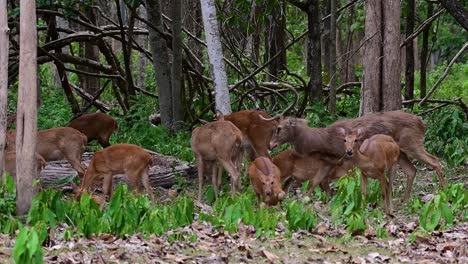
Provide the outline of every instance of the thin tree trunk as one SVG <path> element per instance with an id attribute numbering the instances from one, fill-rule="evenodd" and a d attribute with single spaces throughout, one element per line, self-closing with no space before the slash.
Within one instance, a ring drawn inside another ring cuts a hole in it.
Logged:
<path id="1" fill-rule="evenodd" d="M 228 85 L 227 84 L 227 78 L 225 69 L 218 25 L 214 0 L 200 0 L 205 31 L 206 41 L 208 48 L 208 55 L 210 63 L 210 69 L 214 81 L 215 91 L 215 102 L 216 108 L 224 114 L 228 114 L 231 113 L 231 109 Z"/>
<path id="2" fill-rule="evenodd" d="M 337 11 L 336 5 L 337 0 L 330 0 L 330 55 L 329 59 L 330 67 L 330 82 L 329 87 L 330 91 L 329 98 L 329 110 L 331 113 L 335 113 L 336 107 L 336 9 Z"/>
<path id="3" fill-rule="evenodd" d="M 0 178 L 3 174 L 5 154 L 6 133 L 7 127 L 7 102 L 8 80 L 8 65 L 9 43 L 9 32 L 8 23 L 7 4 L 7 0 L 0 0 Z"/>
<path id="4" fill-rule="evenodd" d="M 383 31 L 383 59 L 382 63 L 383 65 L 382 70 L 383 70 L 381 86 L 382 95 L 381 110 L 385 111 L 398 110 L 402 108 L 401 88 L 400 47 L 400 25 L 401 7 L 400 0 L 388 0 L 383 2 L 384 3 L 382 7 L 384 20 Z M 414 56 L 410 59 L 414 60 Z"/>
<path id="5" fill-rule="evenodd" d="M 279 76 L 281 71 L 285 70 L 286 60 L 286 53 L 284 50 L 283 52 L 285 39 L 284 34 L 285 26 L 284 3 L 279 2 L 277 6 L 272 10 L 272 14 L 270 15 L 269 24 L 267 31 L 265 35 L 265 61 L 267 61 L 277 54 L 278 52 L 282 51 L 278 58 L 268 66 L 268 71 L 271 75 L 267 78 L 271 81 L 276 81 Z"/>
<path id="6" fill-rule="evenodd" d="M 35 156 L 36 150 L 37 124 L 37 108 L 36 104 L 37 96 L 37 42 L 36 19 L 36 6 L 34 0 L 24 0 L 20 2 L 20 64 L 18 101 L 16 144 L 17 161 L 16 164 L 17 215 L 24 215 L 28 213 L 33 198 L 36 194 L 38 190 L 35 180 L 38 178 L 36 167 L 36 160 Z"/>
<path id="7" fill-rule="evenodd" d="M 123 20 L 124 18 L 122 13 L 121 10 L 120 0 L 115 0 L 117 7 L 117 15 L 119 23 L 120 31 L 120 36 L 122 40 L 122 49 L 124 60 L 125 72 L 126 82 L 126 86 L 127 88 L 125 92 L 125 96 L 124 100 L 129 106 L 129 96 L 134 95 L 135 95 L 135 90 L 133 84 L 133 79 L 131 69 L 131 54 L 128 53 L 128 49 L 129 50 L 127 45 L 131 45 L 131 39 L 126 39 L 126 37 L 124 29 L 124 24 Z"/>
<path id="8" fill-rule="evenodd" d="M 427 67 L 429 60 L 429 37 L 431 26 L 429 26 L 423 31 L 422 36 L 422 45 L 420 63 L 421 63 L 420 72 L 420 98 L 424 98 L 426 96 L 427 86 L 427 77 L 426 79 L 427 71 Z M 427 2 L 428 7 L 427 8 L 427 18 L 431 18 L 433 11 L 433 6 L 431 2 Z"/>
<path id="9" fill-rule="evenodd" d="M 156 76 L 156 80 L 158 89 L 159 105 L 161 120 L 162 124 L 168 129 L 172 123 L 173 119 L 171 83 L 171 70 L 169 62 L 169 57 L 165 38 L 162 33 L 164 32 L 162 20 L 161 6 L 160 5 L 159 0 L 146 0 L 147 16 L 148 20 L 158 31 L 153 30 L 151 27 L 148 27 L 149 33 L 149 40 L 151 51 L 153 58 L 153 68 Z"/>
<path id="10" fill-rule="evenodd" d="M 329 77 L 325 81 L 329 81 L 331 76 L 330 69 L 330 57 L 331 35 L 331 30 L 330 19 L 326 19 L 323 23 L 323 28 L 322 41 L 321 45 L 322 49 L 321 55 L 323 66 L 323 71 L 327 73 L 325 75 Z M 324 17 L 330 14 L 331 0 L 323 0 L 321 9 L 322 13 L 322 17 Z"/>
<path id="11" fill-rule="evenodd" d="M 320 23 L 320 14 L 319 1 L 313 0 L 309 0 L 308 3 L 307 15 L 308 19 L 308 28 L 309 32 L 308 37 L 308 70 L 310 78 L 310 82 L 309 83 L 311 95 L 311 100 L 320 100 L 322 93 L 322 67 L 321 62 Z"/>
<path id="12" fill-rule="evenodd" d="M 381 22 L 382 14 L 382 5 L 381 1 L 367 0 L 365 2 L 365 22 L 364 49 L 363 53 L 366 54 L 363 58 L 363 83 L 361 91 L 360 117 L 365 114 L 379 111 L 381 98 L 380 90 L 381 84 L 381 46 L 382 40 L 381 33 L 382 20 Z"/>
<path id="13" fill-rule="evenodd" d="M 406 53 L 405 58 L 406 62 L 405 71 L 405 100 L 409 100 L 414 99 L 414 72 L 415 68 L 414 59 L 415 58 L 414 53 L 414 42 L 410 41 L 405 48 Z M 407 4 L 406 27 L 406 37 L 410 36 L 414 32 L 415 16 L 415 0 L 407 0 Z"/>
<path id="14" fill-rule="evenodd" d="M 172 95 L 173 119 L 173 123 L 172 130 L 176 132 L 183 128 L 181 123 L 184 117 L 182 92 L 183 90 L 183 85 L 182 78 L 183 80 L 182 67 L 182 47 L 183 43 L 182 36 L 182 11 L 181 0 L 172 0 L 172 49 L 173 53 L 172 74 Z"/>
<path id="15" fill-rule="evenodd" d="M 99 78 L 88 76 L 83 79 L 83 89 L 92 95 L 95 96 L 100 89 L 99 84 Z M 84 42 L 84 57 L 91 60 L 95 61 L 99 61 L 99 50 L 95 43 L 91 42 Z M 98 25 L 97 22 L 96 11 L 92 8 L 88 8 L 85 13 L 87 17 L 93 24 Z M 84 67 L 84 70 L 93 73 L 98 73 L 93 68 L 89 67 Z"/>

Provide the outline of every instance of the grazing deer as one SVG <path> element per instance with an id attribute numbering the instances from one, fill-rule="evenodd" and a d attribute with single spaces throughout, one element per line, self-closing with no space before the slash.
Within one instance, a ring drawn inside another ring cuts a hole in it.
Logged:
<path id="1" fill-rule="evenodd" d="M 276 205 L 279 201 L 283 200 L 286 196 L 285 192 L 281 188 L 281 172 L 279 168 L 267 157 L 258 157 L 249 165 L 248 169 L 248 173 L 253 188 L 256 194 L 257 202 L 260 205 L 261 198 L 268 205 Z"/>
<path id="2" fill-rule="evenodd" d="M 68 126 L 76 129 L 87 136 L 88 143 L 93 140 L 97 140 L 102 147 L 106 147 L 110 146 L 109 140 L 113 132 L 118 132 L 118 126 L 116 120 L 112 116 L 99 112 L 95 113 L 91 113 L 85 114 L 71 121 Z"/>
<path id="3" fill-rule="evenodd" d="M 240 177 L 238 168 L 243 137 L 242 133 L 233 123 L 224 120 L 222 115 L 219 111 L 218 121 L 207 123 L 193 130 L 191 140 L 191 146 L 197 162 L 199 184 L 198 193 L 198 200 L 201 200 L 203 180 L 206 168 L 211 169 L 211 176 L 216 198 L 218 197 L 219 192 L 219 188 L 221 184 L 222 166 L 227 170 L 231 178 L 231 190 L 233 197 L 240 188 Z"/>
<path id="4" fill-rule="evenodd" d="M 68 127 L 60 127 L 39 131 L 37 134 L 37 153 L 43 157 L 47 161 L 54 161 L 66 159 L 77 172 L 81 180 L 83 178 L 85 170 L 81 163 L 81 157 L 84 151 L 84 148 L 87 143 L 87 137 L 76 129 Z M 6 147 L 7 151 L 15 151 L 16 131 L 10 130 L 7 134 L 7 145 Z"/>
<path id="5" fill-rule="evenodd" d="M 332 166 L 332 168 L 320 184 L 321 189 L 326 192 L 330 193 L 329 182 L 345 175 L 354 165 L 349 159 L 344 160 L 342 164 L 336 165 L 323 159 L 323 154 L 317 152 L 307 155 L 303 155 L 294 150 L 290 149 L 278 153 L 272 160 L 275 165 L 281 170 L 281 181 L 285 183 L 284 188 L 287 191 L 292 180 L 299 182 L 303 182 L 308 180 L 313 181 L 321 172 L 326 166 Z M 309 195 L 313 190 L 310 185 L 306 194 Z"/>
<path id="6" fill-rule="evenodd" d="M 359 137 L 364 133 L 364 129 L 360 128 L 354 133 L 350 133 L 345 136 L 345 141 L 346 153 L 348 157 L 352 158 L 353 163 L 361 170 L 361 183 L 362 193 L 365 199 L 367 190 L 367 178 L 370 177 L 380 181 L 384 203 L 384 211 L 386 214 L 390 214 L 392 210 L 392 189 L 393 179 L 396 171 L 400 153 L 400 148 L 393 138 L 389 136 L 381 134 L 374 135 L 363 142 L 360 146 L 356 143 Z M 387 181 L 386 172 L 390 176 Z M 346 133 L 343 129 L 342 134 Z"/>
<path id="7" fill-rule="evenodd" d="M 153 158 L 146 150 L 136 145 L 130 144 L 115 144 L 102 150 L 96 152 L 91 161 L 85 174 L 80 188 L 76 193 L 76 198 L 79 199 L 84 191 L 88 189 L 96 180 L 103 179 L 103 193 L 111 198 L 112 196 L 112 187 L 113 175 L 120 174 L 127 174 L 130 188 L 140 194 L 140 183 L 142 183 L 150 198 L 153 203 L 156 201 L 149 181 L 149 169 L 153 163 Z"/>

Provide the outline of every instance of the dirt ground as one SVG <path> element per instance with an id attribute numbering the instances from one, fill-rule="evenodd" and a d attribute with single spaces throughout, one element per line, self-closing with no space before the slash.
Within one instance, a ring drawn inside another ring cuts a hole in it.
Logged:
<path id="1" fill-rule="evenodd" d="M 321 218 L 317 227 L 310 231 L 300 231 L 288 236 L 284 231 L 285 227 L 279 224 L 274 238 L 256 238 L 254 227 L 239 223 L 239 231 L 234 234 L 217 230 L 208 223 L 196 221 L 190 226 L 169 232 L 160 237 L 153 235 L 146 237 L 138 234 L 122 238 L 118 238 L 111 235 L 105 234 L 89 239 L 75 237 L 68 241 L 64 240 L 61 232 L 65 227 L 58 228 L 48 246 L 44 247 L 45 263 L 468 263 L 468 222 L 455 222 L 454 226 L 446 230 L 431 232 L 428 236 L 416 235 L 411 243 L 409 238 L 418 225 L 418 215 L 408 215 L 402 208 L 401 200 L 407 180 L 400 174 L 395 183 L 394 217 L 386 216 L 384 226 L 390 236 L 385 239 L 376 238 L 375 230 L 367 230 L 362 234 L 354 236 L 344 243 L 342 238 L 348 233 L 344 230 L 333 226 L 327 218 Z M 435 172 L 420 168 L 416 179 L 413 194 L 428 200 L 437 189 L 439 183 L 434 183 Z M 11 255 L 14 240 L 3 234 L 0 238 L 0 263 L 13 263 Z M 463 182 L 468 187 L 468 166 L 447 171 L 448 180 L 454 182 Z M 316 202 L 315 207 L 319 210 L 326 210 L 325 205 Z M 200 204 L 196 206 L 208 207 Z"/>

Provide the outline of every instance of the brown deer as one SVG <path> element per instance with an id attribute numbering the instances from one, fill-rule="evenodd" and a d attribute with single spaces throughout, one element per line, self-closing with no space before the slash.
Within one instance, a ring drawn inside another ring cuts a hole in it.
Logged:
<path id="1" fill-rule="evenodd" d="M 346 153 L 348 157 L 352 158 L 353 163 L 361 170 L 361 187 L 363 196 L 365 200 L 367 189 L 367 178 L 370 177 L 380 181 L 384 203 L 384 211 L 386 214 L 390 214 L 392 210 L 392 185 L 394 176 L 396 171 L 400 153 L 400 148 L 393 138 L 389 136 L 381 134 L 374 135 L 364 141 L 360 146 L 356 143 L 358 139 L 364 132 L 364 128 L 359 128 L 356 133 L 346 134 L 345 139 Z M 386 172 L 390 176 L 387 181 Z"/>
<path id="2" fill-rule="evenodd" d="M 84 151 L 84 148 L 87 143 L 87 137 L 76 129 L 68 127 L 60 127 L 39 131 L 37 134 L 37 153 L 43 157 L 47 161 L 53 161 L 66 159 L 77 172 L 80 179 L 82 179 L 86 169 L 81 165 L 81 157 Z M 7 151 L 15 151 L 15 144 L 16 132 L 12 129 L 7 135 Z"/>
<path id="3" fill-rule="evenodd" d="M 233 197 L 240 188 L 239 162 L 241 151 L 241 146 L 243 139 L 243 134 L 233 123 L 224 120 L 222 114 L 219 113 L 218 121 L 211 122 L 194 129 L 192 133 L 191 144 L 197 163 L 199 184 L 198 193 L 198 200 L 201 200 L 203 180 L 204 173 L 206 169 L 211 169 L 211 176 L 216 198 L 218 197 L 219 192 L 219 188 L 221 184 L 222 166 L 227 170 L 231 178 L 231 190 Z"/>
<path id="4" fill-rule="evenodd" d="M 5 172 L 7 172 L 14 176 L 16 175 L 16 153 L 15 151 L 11 151 L 6 153 L 5 158 Z M 46 162 L 42 156 L 40 154 L 36 153 L 36 159 L 37 177 L 39 177 L 40 173 L 45 166 L 46 166 Z"/>
<path id="5" fill-rule="evenodd" d="M 76 129 L 87 136 L 88 143 L 93 140 L 97 140 L 102 147 L 106 147 L 110 146 L 109 140 L 113 132 L 118 132 L 118 126 L 116 120 L 112 116 L 99 112 L 95 113 L 91 113 L 85 114 L 71 121 L 68 126 Z"/>
<path id="6" fill-rule="evenodd" d="M 410 159 L 415 159 L 432 167 L 437 173 L 440 185 L 444 188 L 445 184 L 444 174 L 438 159 L 426 151 L 424 147 L 424 135 L 426 127 L 424 122 L 421 117 L 401 111 L 391 111 L 382 113 L 368 114 L 356 119 L 350 121 L 344 121 L 348 125 L 344 126 L 340 121 L 332 125 L 346 127 L 346 134 L 351 134 L 356 133 L 357 129 L 363 128 L 363 132 L 358 136 L 357 141 L 358 145 L 366 139 L 377 134 L 383 134 L 391 136 L 396 142 L 400 148 L 400 158 L 399 162 L 401 167 L 407 176 L 407 187 L 404 195 L 403 202 L 409 199 L 417 169 L 411 162 Z"/>
<path id="7" fill-rule="evenodd" d="M 138 193 L 140 192 L 140 182 L 142 182 L 145 189 L 150 197 L 152 202 L 154 203 L 155 199 L 149 180 L 149 176 L 148 172 L 153 163 L 153 158 L 146 150 L 136 145 L 130 144 L 116 144 L 96 152 L 90 163 L 82 181 L 81 187 L 79 189 L 76 193 L 76 198 L 79 199 L 84 191 L 88 189 L 97 180 L 102 179 L 103 183 L 103 193 L 111 198 L 112 196 L 112 186 L 113 175 L 120 174 L 127 174 L 130 188 Z"/>
<path id="8" fill-rule="evenodd" d="M 269 143 L 278 123 L 279 122 L 273 121 L 271 122 L 265 121 L 258 116 L 262 116 L 268 119 L 272 117 L 263 111 L 253 110 L 243 110 L 224 116 L 224 120 L 232 122 L 244 135 L 244 138 L 248 139 L 247 143 L 243 144 L 249 154 L 251 160 L 261 156 L 269 156 L 268 151 Z"/>
<path id="9" fill-rule="evenodd" d="M 321 189 L 326 192 L 330 193 L 329 182 L 345 175 L 354 166 L 350 159 L 345 159 L 342 164 L 338 165 L 331 163 L 326 160 L 322 159 L 323 154 L 317 152 L 307 155 L 303 155 L 292 149 L 279 152 L 272 160 L 275 165 L 281 170 L 281 181 L 285 184 L 283 189 L 287 190 L 292 180 L 299 182 L 303 182 L 307 180 L 313 180 L 323 168 L 329 165 L 333 167 L 320 184 Z M 306 195 L 310 194 L 313 190 L 310 185 Z"/>
<path id="10" fill-rule="evenodd" d="M 297 122 L 290 118 L 281 118 L 277 129 L 270 143 L 270 147 L 275 147 L 279 144 L 290 142 L 294 139 L 294 144 L 299 152 L 304 153 L 316 151 L 331 155 L 327 159 L 336 162 L 341 160 L 340 156 L 344 153 L 344 145 L 338 143 L 343 142 L 343 134 L 338 132 L 341 128 L 345 130 L 345 135 L 360 127 L 364 127 L 364 131 L 358 139 L 358 144 L 362 143 L 365 139 L 377 134 L 383 134 L 391 136 L 398 144 L 401 151 L 399 163 L 407 176 L 407 186 L 404 197 L 404 201 L 408 200 L 411 192 L 413 183 L 416 173 L 416 169 L 409 159 L 412 158 L 425 163 L 434 168 L 437 173 L 441 186 L 445 186 L 444 174 L 437 158 L 429 154 L 424 148 L 424 139 L 425 125 L 423 121 L 420 117 L 401 111 L 391 111 L 382 113 L 368 114 L 359 118 L 342 120 L 334 123 L 326 128 L 322 128 L 314 131 L 309 129 L 297 129 L 293 128 Z M 300 130 L 298 134 L 293 134 L 296 130 Z M 305 121 L 302 121 L 302 126 L 306 125 Z M 280 118 L 280 116 L 276 116 L 273 118 Z"/>
<path id="11" fill-rule="evenodd" d="M 336 127 L 334 130 L 326 128 L 312 128 L 307 126 L 307 120 L 296 118 L 288 118 L 280 117 L 279 124 L 270 142 L 270 149 L 276 148 L 279 145 L 287 143 L 291 143 L 298 154 L 305 156 L 316 153 L 320 153 L 320 159 L 326 161 L 318 172 L 313 178 L 309 191 L 313 190 L 317 185 L 321 183 L 334 167 L 341 164 L 345 158 L 344 146 L 342 136 L 339 136 L 339 132 Z M 337 141 L 337 137 L 341 137 L 341 139 Z"/>
<path id="12" fill-rule="evenodd" d="M 285 192 L 281 189 L 281 172 L 279 168 L 267 157 L 258 157 L 249 165 L 248 169 L 248 173 L 253 188 L 256 194 L 257 202 L 260 205 L 261 198 L 268 205 L 276 205 L 279 201 L 283 200 L 286 196 Z"/>

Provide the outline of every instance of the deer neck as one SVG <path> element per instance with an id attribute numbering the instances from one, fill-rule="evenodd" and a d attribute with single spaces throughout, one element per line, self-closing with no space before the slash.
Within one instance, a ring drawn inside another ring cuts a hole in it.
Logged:
<path id="1" fill-rule="evenodd" d="M 357 148 L 354 155 L 355 155 L 353 159 L 356 165 L 360 168 L 364 169 L 372 165 L 371 159 L 363 153 L 361 152 L 359 148 Z"/>

